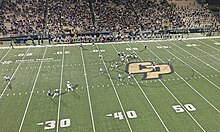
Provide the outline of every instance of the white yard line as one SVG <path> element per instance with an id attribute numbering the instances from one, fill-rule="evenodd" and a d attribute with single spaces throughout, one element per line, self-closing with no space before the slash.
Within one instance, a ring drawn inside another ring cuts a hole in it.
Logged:
<path id="1" fill-rule="evenodd" d="M 174 54 L 168 50 L 166 48 L 166 51 L 173 55 L 175 57 L 186 65 L 192 69 L 202 77 L 212 84 L 214 86 L 219 89 L 220 89 L 220 87 L 218 86 L 210 80 L 204 75 L 202 74 L 194 68 L 178 57 Z"/>
<path id="2" fill-rule="evenodd" d="M 187 63 L 185 62 L 174 54 L 168 50 L 166 48 L 166 51 L 173 55 L 175 57 L 186 65 L 188 66 L 201 76 L 209 82 L 214 86 L 219 89 L 220 89 L 220 87 L 218 86 L 207 78 L 208 77 L 204 77 L 206 76 L 202 74 L 194 68 Z"/>
<path id="3" fill-rule="evenodd" d="M 207 52 L 197 47 L 195 47 L 195 48 L 208 55 L 212 57 L 213 58 L 218 59 L 216 60 L 220 61 L 220 59 L 216 57 L 211 54 L 210 54 Z"/>
<path id="4" fill-rule="evenodd" d="M 159 81 L 164 87 L 171 95 L 181 106 L 187 113 L 194 121 L 201 129 L 201 130 L 205 132 L 205 130 L 199 123 L 190 113 L 189 111 L 188 113 L 188 111 L 176 97 L 169 89 L 161 80 L 160 78 Z M 143 60 L 137 53 L 137 52 L 133 50 L 139 58 L 143 61 Z M 131 49 L 130 45 L 129 46 Z"/>
<path id="5" fill-rule="evenodd" d="M 171 43 L 183 51 L 189 54 L 195 58 L 208 66 L 219 73 L 220 73 L 220 71 L 215 68 L 209 64 L 197 57 L 184 49 L 172 42 L 169 43 Z M 184 42 L 187 43 L 188 45 L 188 42 Z"/>
<path id="6" fill-rule="evenodd" d="M 29 107 L 30 101 L 31 103 L 32 96 L 34 92 L 34 91 L 37 81 L 39 75 L 42 65 L 43 62 L 41 62 L 36 76 L 35 79 L 31 92 L 27 103 L 23 117 L 20 125 L 19 130 L 18 132 L 21 132 L 22 127 L 27 113 Z M 43 57 L 44 59 L 47 49 L 46 47 L 43 55 Z"/>
<path id="7" fill-rule="evenodd" d="M 209 47 L 218 51 L 220 51 L 220 49 L 214 47 L 199 40 L 195 40 Z M 218 41 L 215 41 L 211 39 L 210 38 L 211 41 L 216 42 Z"/>
<path id="8" fill-rule="evenodd" d="M 159 79 L 159 80 L 161 83 L 165 88 L 173 97 L 181 106 L 187 113 L 194 121 L 201 129 L 203 132 L 207 132 L 206 131 L 199 123 L 190 113 L 189 111 L 188 113 L 188 111 L 183 105 L 175 96 L 163 82 Z"/>
<path id="9" fill-rule="evenodd" d="M 134 79 L 139 88 L 146 99 L 155 113 L 163 126 L 166 130 L 168 132 L 169 132 L 168 128 L 167 127 L 158 113 L 154 107 L 150 100 L 147 96 L 138 82 L 134 76 L 132 74 L 132 76 Z M 112 43 L 112 46 L 116 52 L 117 54 L 118 52 L 114 45 Z"/>
<path id="10" fill-rule="evenodd" d="M 176 72 L 174 71 L 175 74 L 181 79 L 194 91 L 202 98 L 212 107 L 219 113 L 220 113 L 220 111 L 209 101 L 200 93 L 190 84 L 181 76 Z M 176 56 L 171 52 L 169 50 L 165 49 L 165 50 L 174 56 L 178 59 L 185 64 L 187 64 L 185 62 Z M 156 54 L 151 50 L 148 48 L 149 51 L 153 54 L 160 60 L 164 63 L 164 61 Z M 205 78 L 209 81 L 205 76 L 203 77 Z M 158 42 L 157 44 L 161 46 Z M 193 67 L 192 69 L 194 70 Z M 198 74 L 200 74 L 199 72 Z M 201 76 L 203 76 L 202 74 Z"/>
<path id="11" fill-rule="evenodd" d="M 11 49 L 11 47 L 2 58 L 0 61 L 0 62 L 4 59 Z"/>
<path id="12" fill-rule="evenodd" d="M 60 120 L 59 122 L 60 117 L 60 113 L 61 101 L 61 94 L 62 86 L 63 78 L 63 74 L 64 60 L 65 51 L 65 47 L 63 46 L 62 60 L 61 69 L 60 82 L 59 95 L 58 99 L 59 97 L 58 106 L 57 121 L 56 122 L 57 126 L 56 124 L 56 132 L 60 131 L 59 130 L 59 127 L 60 123 L 59 125 Z"/>
<path id="13" fill-rule="evenodd" d="M 87 75 L 86 71 L 84 58 L 82 49 L 80 46 L 82 60 L 84 72 L 85 82 L 86 82 L 87 94 L 89 103 L 90 113 L 92 124 L 93 132 L 97 131 L 96 130 L 94 120 L 92 106 L 90 95 L 89 87 L 88 82 Z"/>
<path id="14" fill-rule="evenodd" d="M 7 83 L 7 84 L 2 92 L 0 96 L 0 100 L 1 99 L 6 90 L 9 85 L 9 83 Z M 11 77 L 12 80 L 15 74 L 19 68 L 21 64 L 20 62 L 17 67 Z M 25 54 L 28 54 L 26 53 L 28 52 L 30 48 L 28 48 Z M 22 57 L 22 61 L 25 57 L 25 55 Z"/>
<path id="15" fill-rule="evenodd" d="M 127 117 L 123 106 L 121 102 L 120 98 L 115 87 L 115 85 L 109 72 L 104 60 L 104 58 L 102 55 L 102 59 L 101 59 L 105 68 L 111 83 L 115 93 L 118 101 L 121 108 L 126 121 L 130 131 L 131 132 L 133 131 Z M 96 46 L 98 49 L 100 48 L 96 45 Z M 101 51 L 100 54 L 102 54 Z"/>

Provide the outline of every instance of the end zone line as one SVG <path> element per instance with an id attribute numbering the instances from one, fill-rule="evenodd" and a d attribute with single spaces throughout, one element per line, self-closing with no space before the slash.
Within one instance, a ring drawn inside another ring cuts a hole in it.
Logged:
<path id="1" fill-rule="evenodd" d="M 62 83 L 63 79 L 63 71 L 64 63 L 63 65 L 64 61 L 64 57 L 65 53 L 64 50 L 65 52 L 65 47 L 63 46 L 62 62 L 61 66 L 61 70 L 60 85 L 59 91 L 59 95 L 58 99 L 59 97 L 58 106 L 57 121 L 56 125 L 57 123 L 56 128 L 56 132 L 60 131 L 59 130 L 59 127 L 60 123 L 59 125 L 60 120 L 59 122 L 60 114 L 61 97 Z"/>
<path id="2" fill-rule="evenodd" d="M 41 62 L 36 76 L 35 79 L 31 92 L 30 96 L 29 97 L 25 110 L 22 120 L 20 125 L 19 130 L 18 132 L 21 132 L 22 127 L 27 113 L 29 106 L 29 105 L 31 101 L 34 89 L 35 89 L 36 83 L 38 79 L 39 74 L 42 66 L 42 62 Z M 43 55 L 43 57 L 44 59 L 47 49 L 46 47 Z"/>
<path id="3" fill-rule="evenodd" d="M 0 99 L 1 99 L 6 90 L 9 85 L 9 84 L 8 82 L 4 89 L 2 93 L 0 95 Z M 21 64 L 20 62 L 12 75 L 11 78 L 12 80 L 15 74 L 19 68 Z M 27 53 L 28 52 L 30 48 L 29 47 L 25 53 L 26 55 Z M 25 54 L 22 58 L 22 61 L 25 57 Z"/>
<path id="4" fill-rule="evenodd" d="M 88 83 L 86 70 L 85 65 L 84 58 L 82 50 L 82 49 L 80 46 L 82 60 L 84 72 L 85 82 L 86 82 L 87 94 L 89 103 L 90 113 L 92 124 L 93 132 L 95 132 L 96 131 L 95 126 L 93 114 L 92 105 L 90 97 L 90 92 L 88 87 L 89 87 Z"/>
<path id="5" fill-rule="evenodd" d="M 169 89 L 161 80 L 160 78 L 159 81 L 164 87 L 171 95 L 181 106 L 187 113 L 194 121 L 201 129 L 201 130 L 205 132 L 205 130 L 199 123 L 188 111 L 176 97 Z M 140 59 L 143 60 L 137 53 L 137 52 L 133 50 Z M 158 59 L 160 59 L 159 56 Z M 150 50 L 149 47 L 148 49 Z M 153 51 L 152 53 L 154 53 Z"/>
<path id="6" fill-rule="evenodd" d="M 102 61 L 107 73 L 113 88 L 115 93 L 120 106 L 124 115 L 126 121 L 128 125 L 130 132 L 132 132 L 133 131 L 127 117 L 125 113 L 125 111 L 122 104 L 120 100 L 120 98 L 118 94 L 113 81 L 107 67 L 104 60 L 103 55 L 102 57 Z M 99 51 L 99 48 L 97 44 L 96 46 Z M 98 53 L 103 54 L 101 52 Z"/>

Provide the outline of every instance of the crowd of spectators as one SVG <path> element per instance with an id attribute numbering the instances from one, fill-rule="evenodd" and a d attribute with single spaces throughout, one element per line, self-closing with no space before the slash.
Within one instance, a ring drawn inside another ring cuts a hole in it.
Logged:
<path id="1" fill-rule="evenodd" d="M 122 2 L 98 2 L 90 3 L 86 0 L 63 0 L 8 0 L 3 2 L 2 9 L 0 9 L 0 35 L 14 34 L 18 35 L 37 34 L 45 32 L 49 32 L 55 34 L 60 33 L 64 27 L 67 28 L 71 28 L 75 33 L 108 31 L 112 32 L 116 32 L 120 34 L 135 32 L 160 30 L 182 28 L 203 28 L 206 26 L 212 26 L 217 23 L 216 19 L 211 14 L 206 7 L 202 7 L 195 9 L 191 9 L 188 7 L 178 7 L 174 4 L 166 2 L 161 3 L 149 0 L 137 0 Z"/>

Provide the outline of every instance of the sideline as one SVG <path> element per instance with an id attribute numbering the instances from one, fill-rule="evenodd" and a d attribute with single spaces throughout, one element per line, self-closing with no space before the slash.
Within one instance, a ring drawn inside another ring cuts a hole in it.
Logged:
<path id="1" fill-rule="evenodd" d="M 220 36 L 212 36 L 210 37 L 196 37 L 188 38 L 172 39 L 168 39 L 152 40 L 148 40 L 128 41 L 112 42 L 96 43 L 94 44 L 123 44 L 136 43 L 151 42 L 164 42 L 185 40 L 196 40 L 209 39 L 213 39 L 220 38 Z M 85 43 L 69 44 L 61 44 L 57 43 L 59 44 L 44 45 L 40 45 L 32 46 L 34 45 L 26 46 L 14 46 L 15 49 L 26 48 L 38 48 L 51 47 L 55 47 L 70 46 L 80 46 L 81 44 L 86 45 L 91 45 L 94 43 Z M 9 49 L 12 47 L 5 46 L 5 47 L 3 46 L 1 47 L 0 48 L 1 49 Z"/>

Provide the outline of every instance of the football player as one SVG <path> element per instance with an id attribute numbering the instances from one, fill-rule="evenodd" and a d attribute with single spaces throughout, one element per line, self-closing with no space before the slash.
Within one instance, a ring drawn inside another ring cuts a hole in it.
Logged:
<path id="1" fill-rule="evenodd" d="M 69 82 L 71 81 L 67 81 L 67 85 L 66 83 L 67 87 L 67 90 L 68 92 L 73 91 L 73 87 L 71 83 Z"/>
<path id="2" fill-rule="evenodd" d="M 59 89 L 55 89 L 54 92 L 52 99 L 53 98 L 56 96 L 59 96 Z"/>

